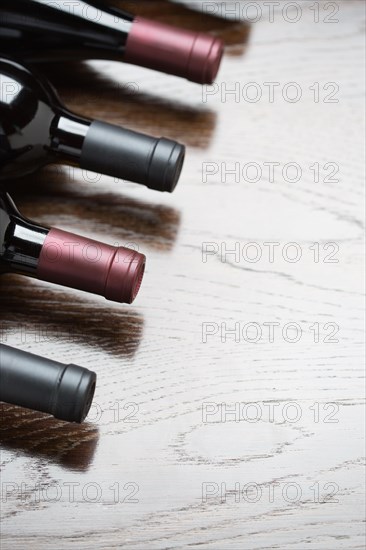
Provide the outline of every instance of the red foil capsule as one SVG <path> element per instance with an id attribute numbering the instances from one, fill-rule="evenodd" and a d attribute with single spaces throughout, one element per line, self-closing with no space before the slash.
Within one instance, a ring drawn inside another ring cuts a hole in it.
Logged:
<path id="1" fill-rule="evenodd" d="M 201 84 L 212 84 L 218 72 L 224 48 L 223 40 L 204 33 L 198 33 L 137 17 L 134 21 L 127 40 L 124 61 L 182 77 Z"/>
<path id="2" fill-rule="evenodd" d="M 37 270 L 37 277 L 42 280 L 104 296 L 108 300 L 123 303 L 132 303 L 139 291 L 144 273 L 146 259 L 144 255 L 128 248 L 111 246 L 100 242 L 57 229 L 52 228 L 44 241 L 39 259 Z"/>

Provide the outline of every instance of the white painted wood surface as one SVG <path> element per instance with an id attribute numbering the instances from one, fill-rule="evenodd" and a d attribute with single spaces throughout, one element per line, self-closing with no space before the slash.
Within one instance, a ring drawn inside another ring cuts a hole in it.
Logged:
<path id="1" fill-rule="evenodd" d="M 127 183 L 120 186 L 104 176 L 95 184 L 85 181 L 77 169 L 72 177 L 51 167 L 31 181 L 40 181 L 40 188 L 18 194 L 23 211 L 41 221 L 119 244 L 135 241 L 148 256 L 148 271 L 136 306 L 123 308 L 83 294 L 13 277 L 3 277 L 0 288 L 2 341 L 36 353 L 84 365 L 99 373 L 95 404 L 88 422 L 80 427 L 66 425 L 31 412 L 4 405 L 1 429 L 2 549 L 168 549 L 247 550 L 348 550 L 365 548 L 364 509 L 364 302 L 363 287 L 364 265 L 364 3 L 359 0 L 336 1 L 338 23 L 324 23 L 327 2 L 319 2 L 320 23 L 315 23 L 311 2 L 300 2 L 303 14 L 297 23 L 289 23 L 278 10 L 273 24 L 265 17 L 250 26 L 249 42 L 240 43 L 249 29 L 240 22 L 222 27 L 220 20 L 210 19 L 207 28 L 222 34 L 229 44 L 216 87 L 204 103 L 199 86 L 133 67 L 103 62 L 90 64 L 100 77 L 90 74 L 73 89 L 61 88 L 68 105 L 85 114 L 188 142 L 188 153 L 182 181 L 173 196 L 163 196 Z M 237 164 L 244 171 L 253 162 L 263 171 L 258 182 L 223 174 Z M 303 96 L 296 104 L 283 98 L 282 90 L 293 81 Z M 281 173 L 289 162 L 301 167 L 300 181 L 289 182 L 295 172 Z M 243 99 L 243 94 L 259 89 L 264 96 L 256 103 Z M 176 7 L 164 7 L 167 19 L 177 22 Z M 125 83 L 137 83 L 139 92 L 126 96 Z M 239 88 L 242 97 L 220 96 L 225 90 Z M 268 100 L 269 83 L 276 83 L 274 102 Z M 274 182 L 268 176 L 268 164 L 276 162 Z M 277 323 L 273 338 L 269 338 L 269 323 Z M 198 16 L 184 11 L 186 24 Z M 204 169 L 217 172 L 203 181 Z M 302 256 L 296 263 L 288 260 L 296 253 Z M 254 253 L 263 254 L 257 262 L 250 261 Z M 335 182 L 323 181 L 334 171 Z M 239 249 L 240 257 L 224 252 Z M 223 337 L 225 328 L 238 331 Z M 313 181 L 319 163 L 319 182 Z M 216 254 L 202 255 L 203 248 Z"/>

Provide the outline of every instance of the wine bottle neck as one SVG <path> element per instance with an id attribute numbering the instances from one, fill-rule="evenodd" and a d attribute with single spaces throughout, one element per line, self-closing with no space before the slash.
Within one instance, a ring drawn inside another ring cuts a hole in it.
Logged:
<path id="1" fill-rule="evenodd" d="M 51 126 L 51 148 L 52 152 L 62 156 L 66 160 L 72 163 L 79 162 L 85 138 L 91 124 L 91 121 L 77 116 L 70 113 L 61 111 L 55 117 Z"/>
<path id="2" fill-rule="evenodd" d="M 42 280 L 104 296 L 106 299 L 122 303 L 132 303 L 139 290 L 145 269 L 145 256 L 131 249 L 112 246 L 61 230 L 54 228 L 49 229 L 24 218 L 17 210 L 9 195 L 0 191 L 0 272 L 12 272 L 31 276 Z"/>
<path id="3" fill-rule="evenodd" d="M 37 224 L 24 218 L 16 209 L 12 201 L 8 195 L 0 193 L 0 271 L 17 273 L 35 277 L 37 272 L 38 263 L 43 244 L 49 232 L 48 228 Z"/>

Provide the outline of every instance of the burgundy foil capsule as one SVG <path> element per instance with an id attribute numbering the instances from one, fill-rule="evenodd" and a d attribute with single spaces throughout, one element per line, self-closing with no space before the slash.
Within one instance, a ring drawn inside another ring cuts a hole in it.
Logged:
<path id="1" fill-rule="evenodd" d="M 53 228 L 49 231 L 42 247 L 37 269 L 37 277 L 42 280 L 104 296 L 108 300 L 123 303 L 132 303 L 137 295 L 143 278 L 146 259 L 144 255 L 124 247 L 115 247 L 61 230 Z"/>
<path id="2" fill-rule="evenodd" d="M 224 49 L 223 41 L 216 37 L 203 33 L 197 33 L 142 18 L 136 17 L 134 21 L 127 40 L 124 59 L 126 62 L 142 66 L 182 77 L 201 84 L 212 84 L 218 72 Z"/>

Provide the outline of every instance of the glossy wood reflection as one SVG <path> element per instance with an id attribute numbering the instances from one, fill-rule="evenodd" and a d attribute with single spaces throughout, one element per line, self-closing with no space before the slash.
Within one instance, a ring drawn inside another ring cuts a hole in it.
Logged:
<path id="1" fill-rule="evenodd" d="M 129 65 L 103 61 L 43 67 L 70 111 L 185 142 L 188 154 L 180 184 L 173 195 L 159 194 L 143 187 L 72 168 L 53 166 L 10 186 L 21 212 L 41 222 L 114 244 L 135 246 L 149 258 L 142 292 L 131 307 L 112 304 L 101 298 L 15 276 L 0 278 L 0 341 L 62 362 L 73 362 L 98 372 L 96 399 L 88 420 L 80 426 L 66 424 L 41 414 L 1 403 L 1 549 L 125 549 L 150 550 L 201 548 L 209 550 L 338 550 L 364 547 L 363 497 L 363 304 L 362 271 L 364 167 L 363 163 L 364 51 L 361 28 L 364 21 L 363 1 L 332 1 L 338 9 L 333 15 L 326 2 L 319 2 L 319 24 L 308 2 L 301 2 L 301 17 L 293 25 L 285 19 L 282 1 L 271 24 L 260 1 L 262 17 L 252 25 L 238 17 L 247 2 L 231 2 L 233 21 L 204 15 L 196 5 L 153 0 L 119 4 L 144 16 L 222 36 L 226 44 L 225 59 L 215 87 L 208 88 Z M 294 90 L 285 87 L 291 82 L 301 89 L 301 100 L 291 101 Z M 274 83 L 274 100 L 270 101 L 268 83 Z M 294 178 L 294 163 L 300 167 L 300 178 Z M 258 88 L 262 96 L 255 102 L 252 95 Z"/>

